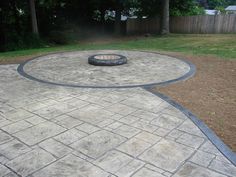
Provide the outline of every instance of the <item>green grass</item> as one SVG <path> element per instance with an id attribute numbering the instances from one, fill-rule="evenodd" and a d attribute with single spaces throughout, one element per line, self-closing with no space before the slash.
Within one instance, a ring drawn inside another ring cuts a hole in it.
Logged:
<path id="1" fill-rule="evenodd" d="M 17 59 L 18 57 L 22 57 L 33 56 L 52 52 L 67 51 L 81 50 L 104 49 L 122 49 L 129 50 L 133 49 L 140 50 L 150 50 L 172 52 L 180 52 L 185 54 L 200 55 L 206 56 L 207 55 L 212 55 L 224 59 L 236 59 L 236 34 L 214 35 L 191 35 L 171 34 L 171 35 L 164 37 L 157 36 L 145 38 L 132 38 L 128 40 L 125 37 L 123 41 L 121 40 L 124 38 L 111 40 L 107 42 L 95 42 L 97 43 L 90 42 L 51 47 L 34 49 L 14 51 L 10 52 L 4 52 L 0 53 L 0 61 L 5 61 L 13 59 Z"/>

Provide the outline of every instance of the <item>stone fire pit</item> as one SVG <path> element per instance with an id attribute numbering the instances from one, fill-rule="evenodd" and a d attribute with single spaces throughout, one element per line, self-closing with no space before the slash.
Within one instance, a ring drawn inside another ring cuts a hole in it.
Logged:
<path id="1" fill-rule="evenodd" d="M 127 62 L 127 58 L 125 56 L 116 54 L 99 54 L 91 56 L 88 59 L 88 63 L 92 65 L 101 66 L 112 66 L 126 64 Z"/>

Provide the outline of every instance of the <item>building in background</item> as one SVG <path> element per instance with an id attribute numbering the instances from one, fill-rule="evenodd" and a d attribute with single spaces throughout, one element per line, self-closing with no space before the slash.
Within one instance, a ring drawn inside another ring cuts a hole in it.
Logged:
<path id="1" fill-rule="evenodd" d="M 227 14 L 236 14 L 236 5 L 231 5 L 233 6 L 228 6 L 225 10 Z"/>

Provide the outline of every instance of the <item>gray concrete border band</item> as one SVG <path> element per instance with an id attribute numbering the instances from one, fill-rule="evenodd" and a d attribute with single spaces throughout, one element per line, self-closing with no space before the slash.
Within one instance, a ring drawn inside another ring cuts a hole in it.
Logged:
<path id="1" fill-rule="evenodd" d="M 146 84 L 140 85 L 118 86 L 105 87 L 103 86 L 91 86 L 75 85 L 56 83 L 51 82 L 39 79 L 32 76 L 28 74 L 24 71 L 24 66 L 30 61 L 36 59 L 40 57 L 49 55 L 49 54 L 45 54 L 28 60 L 20 64 L 17 69 L 18 73 L 24 77 L 28 78 L 28 79 L 42 83 L 59 86 L 73 87 L 84 88 L 128 88 L 141 87 L 155 95 L 163 99 L 186 115 L 208 138 L 217 148 L 226 158 L 236 166 L 236 153 L 233 152 L 216 134 L 203 122 L 187 109 L 182 106 L 174 101 L 170 98 L 158 92 L 154 92 L 151 88 L 154 86 L 164 86 L 185 80 L 191 77 L 195 74 L 196 70 L 196 69 L 195 65 L 190 62 L 183 59 L 178 59 L 189 65 L 190 69 L 190 71 L 184 75 L 176 79 L 171 80 L 163 82 Z M 148 52 L 152 53 L 161 54 L 157 52 L 144 51 L 140 51 L 143 52 Z M 56 53 L 51 53 L 51 54 L 66 53 L 68 52 L 58 52 Z"/>

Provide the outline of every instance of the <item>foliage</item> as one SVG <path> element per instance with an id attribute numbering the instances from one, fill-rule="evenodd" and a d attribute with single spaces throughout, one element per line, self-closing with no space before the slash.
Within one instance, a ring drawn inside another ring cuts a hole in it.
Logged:
<path id="1" fill-rule="evenodd" d="M 225 8 L 230 5 L 236 5 L 236 1 L 234 0 L 197 0 L 199 4 L 203 7 L 207 9 L 213 9 L 217 10 L 217 7 L 219 10 L 219 6 L 222 12 L 223 8 Z"/>
<path id="2" fill-rule="evenodd" d="M 209 8 L 211 9 L 215 9 L 217 7 L 222 7 L 226 6 L 227 3 L 226 0 L 209 0 L 208 3 Z"/>
<path id="3" fill-rule="evenodd" d="M 138 1 L 133 1 L 133 5 L 135 9 L 137 9 L 136 15 L 139 17 L 146 16 L 153 16 L 160 15 L 161 9 L 161 0 L 148 0 L 150 1 L 142 0 L 136 0 Z"/>
<path id="4" fill-rule="evenodd" d="M 225 14 L 226 12 L 225 8 L 222 6 L 217 6 L 219 7 L 215 7 L 215 10 L 219 11 L 221 14 Z"/>
<path id="5" fill-rule="evenodd" d="M 12 50 L 20 50 L 30 48 L 37 48 L 42 47 L 46 45 L 45 41 L 44 41 L 36 35 L 32 34 L 31 33 L 24 37 L 18 35 L 14 33 L 15 34 L 9 34 L 11 35 L 7 36 L 8 41 L 5 46 L 5 50 L 7 51 Z"/>
<path id="6" fill-rule="evenodd" d="M 196 1 L 188 0 L 175 0 L 170 2 L 170 15 L 173 16 L 186 16 L 197 15 L 201 15 L 205 13 L 204 10 L 205 9 L 201 7 L 196 3 L 194 2 Z"/>
<path id="7" fill-rule="evenodd" d="M 107 10 L 117 10 L 122 11 L 123 14 L 130 15 L 131 9 L 136 9 L 135 12 L 139 17 L 144 16 L 156 16 L 161 14 L 161 0 L 85 0 L 35 0 L 36 9 L 40 38 L 45 39 L 52 37 L 56 40 L 57 35 L 52 34 L 56 31 L 62 34 L 67 30 L 71 23 L 80 27 L 96 25 L 101 25 L 104 29 L 104 25 L 115 19 L 105 18 Z M 0 51 L 14 50 L 29 47 L 36 47 L 41 45 L 42 41 L 35 38 L 32 34 L 29 5 L 29 0 L 2 0 L 0 3 Z M 196 5 L 194 0 L 170 0 L 170 15 L 194 15 L 202 13 L 201 9 Z M 63 35 L 58 35 L 59 43 L 65 43 L 66 38 L 63 38 Z M 31 44 L 30 41 L 34 41 Z"/>
<path id="8" fill-rule="evenodd" d="M 195 0 L 171 0 L 170 3 L 170 15 L 173 16 L 180 16 L 193 15 L 197 15 L 204 14 L 204 9 L 201 7 L 199 5 Z M 161 0 L 148 0 L 150 1 L 144 0 L 135 0 L 131 1 L 134 8 L 138 9 L 137 15 L 140 16 L 155 16 L 160 15 L 161 11 Z"/>

